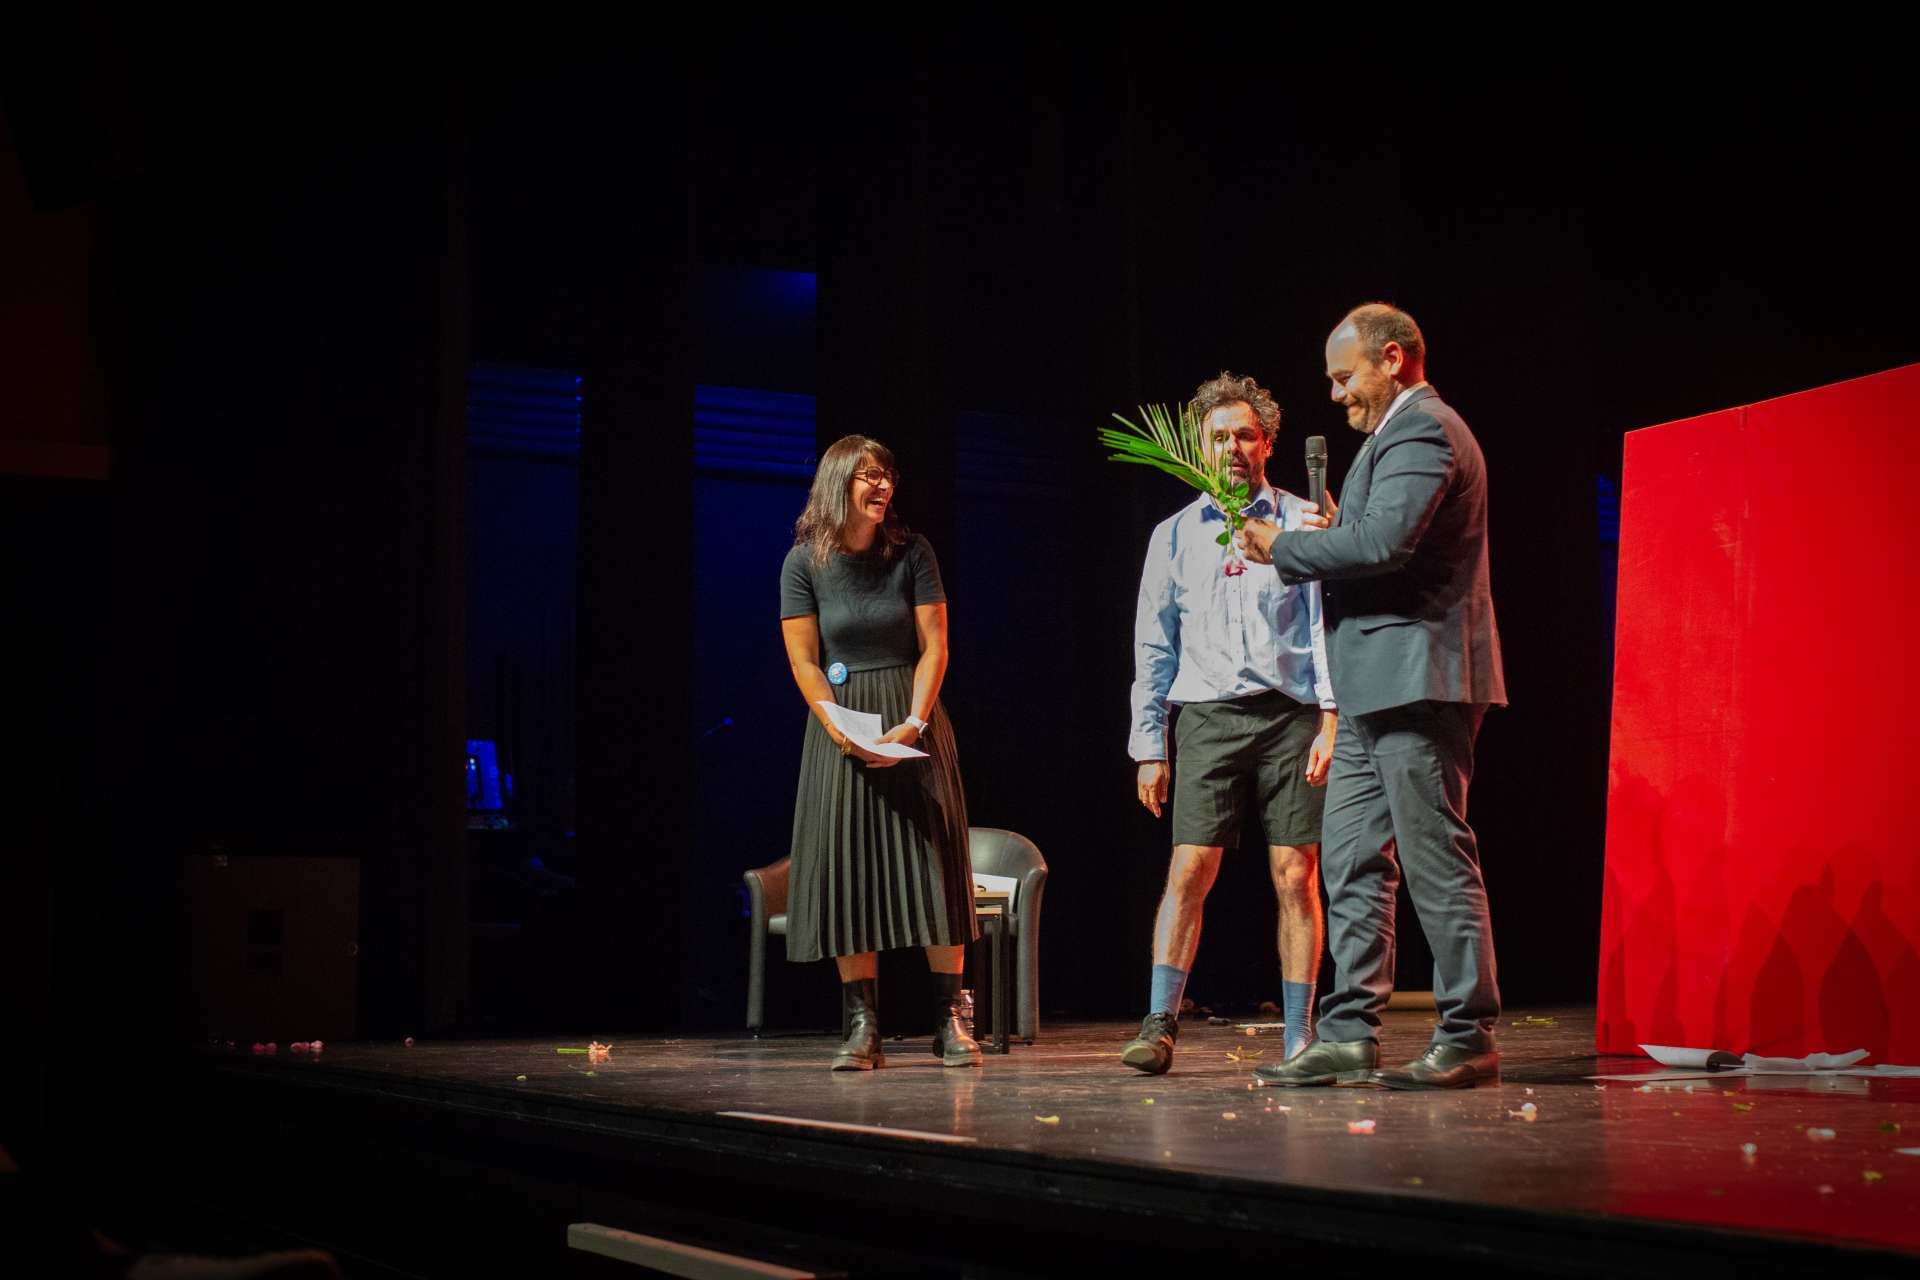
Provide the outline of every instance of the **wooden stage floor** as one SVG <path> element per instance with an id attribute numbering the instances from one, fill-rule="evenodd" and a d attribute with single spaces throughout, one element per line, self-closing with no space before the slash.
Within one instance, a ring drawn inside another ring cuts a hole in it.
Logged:
<path id="1" fill-rule="evenodd" d="M 870 1073 L 829 1073 L 831 1037 L 631 1038 L 598 1032 L 613 1048 L 603 1061 L 555 1051 L 589 1040 L 329 1045 L 321 1057 L 198 1055 L 192 1070 L 203 1082 L 244 1080 L 259 1089 L 367 1093 L 396 1104 L 484 1117 L 638 1142 L 669 1164 L 676 1149 L 742 1169 L 762 1165 L 856 1189 L 862 1176 L 935 1190 L 1001 1191 L 1024 1204 L 1071 1204 L 1076 1212 L 1305 1241 L 1324 1229 L 1326 1247 L 1372 1237 L 1462 1263 L 1502 1258 L 1516 1270 L 1616 1273 L 1722 1261 L 1776 1274 L 1804 1266 L 1866 1274 L 1920 1263 L 1920 1155 L 1920 1079 L 1745 1077 L 1653 1086 L 1589 1080 L 1592 1074 L 1652 1069 L 1643 1058 L 1595 1058 L 1591 1009 L 1510 1010 L 1500 1024 L 1503 1083 L 1460 1093 L 1401 1094 L 1369 1089 L 1254 1089 L 1250 1068 L 1279 1054 L 1280 1037 L 1187 1021 L 1172 1074 L 1146 1078 L 1119 1065 L 1116 1052 L 1133 1028 L 1119 1023 L 1048 1023 L 1040 1040 L 973 1070 L 941 1068 L 920 1037 L 888 1042 L 888 1066 Z M 1425 1047 L 1430 1013 L 1390 1013 L 1384 1060 L 1401 1061 Z"/>

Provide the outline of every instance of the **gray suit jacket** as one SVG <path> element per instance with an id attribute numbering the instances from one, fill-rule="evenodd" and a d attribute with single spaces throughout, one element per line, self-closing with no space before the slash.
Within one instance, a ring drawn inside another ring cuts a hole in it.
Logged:
<path id="1" fill-rule="evenodd" d="M 1422 387 L 1380 428 L 1352 465 L 1337 495 L 1340 517 L 1329 531 L 1281 533 L 1272 545 L 1272 561 L 1286 582 L 1322 579 L 1329 662 L 1336 699 L 1343 714 L 1363 714 L 1423 700 L 1504 705 L 1506 696 L 1490 583 L 1487 537 L 1487 483 L 1481 449 L 1462 418 L 1429 387 Z"/>

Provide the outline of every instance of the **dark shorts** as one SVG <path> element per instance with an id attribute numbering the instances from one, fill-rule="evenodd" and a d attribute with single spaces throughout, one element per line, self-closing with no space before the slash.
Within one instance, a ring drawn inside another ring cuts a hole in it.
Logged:
<path id="1" fill-rule="evenodd" d="M 1307 757 L 1318 728 L 1321 709 L 1297 702 L 1283 693 L 1273 691 L 1248 698 L 1184 704 L 1174 730 L 1173 839 L 1176 844 L 1238 847 L 1248 813 L 1258 813 L 1268 845 L 1300 846 L 1319 843 L 1326 790 L 1309 784 L 1305 776 Z"/>

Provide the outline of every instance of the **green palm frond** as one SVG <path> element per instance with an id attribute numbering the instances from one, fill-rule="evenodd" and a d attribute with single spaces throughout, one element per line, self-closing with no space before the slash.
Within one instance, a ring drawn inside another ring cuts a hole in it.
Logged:
<path id="1" fill-rule="evenodd" d="M 1141 424 L 1116 413 L 1113 417 L 1125 430 L 1109 427 L 1096 430 L 1100 442 L 1111 450 L 1110 460 L 1153 466 L 1211 497 L 1233 521 L 1247 493 L 1247 485 L 1234 485 L 1224 457 L 1217 461 L 1208 459 L 1200 423 L 1189 406 L 1144 405 L 1140 407 Z"/>

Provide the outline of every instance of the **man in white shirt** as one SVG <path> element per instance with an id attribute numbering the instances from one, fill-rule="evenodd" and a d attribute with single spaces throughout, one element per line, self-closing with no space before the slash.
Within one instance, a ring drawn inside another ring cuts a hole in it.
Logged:
<path id="1" fill-rule="evenodd" d="M 1140 803 L 1159 818 L 1172 790 L 1174 850 L 1155 925 L 1149 1012 L 1121 1059 L 1136 1070 L 1159 1075 L 1170 1068 L 1184 987 L 1198 946 L 1204 904 L 1227 846 L 1238 846 L 1248 812 L 1257 813 L 1264 829 L 1279 907 L 1278 937 L 1289 1056 L 1308 1042 L 1323 933 L 1318 886 L 1318 856 L 1325 783 L 1336 737 L 1337 715 L 1326 661 L 1318 584 L 1288 585 L 1267 565 L 1245 564 L 1225 537 L 1227 519 L 1204 495 L 1161 523 L 1150 538 L 1137 608 L 1130 754 L 1137 763 L 1136 792 Z M 1264 472 L 1281 416 L 1272 395 L 1252 379 L 1224 373 L 1199 387 L 1191 405 L 1216 456 L 1225 456 L 1250 495 L 1243 513 L 1291 530 L 1327 527 L 1315 505 L 1267 484 Z M 1170 760 L 1167 726 L 1170 704 L 1180 705 Z"/>

